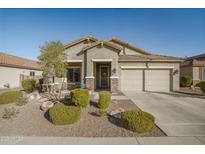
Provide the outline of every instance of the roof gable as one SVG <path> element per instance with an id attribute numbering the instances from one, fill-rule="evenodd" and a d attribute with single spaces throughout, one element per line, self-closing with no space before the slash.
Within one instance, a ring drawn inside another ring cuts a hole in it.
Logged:
<path id="1" fill-rule="evenodd" d="M 143 49 L 136 47 L 126 42 L 120 40 L 116 38 L 112 38 L 107 41 L 110 42 L 116 43 L 123 46 L 133 50 L 139 53 L 146 55 L 150 55 L 152 54 L 148 52 Z"/>
<path id="2" fill-rule="evenodd" d="M 91 43 L 98 41 L 98 39 L 91 36 L 85 36 L 87 37 L 83 37 L 79 39 L 65 45 L 64 46 L 65 49 L 69 48 L 82 42 L 87 41 Z"/>
<path id="3" fill-rule="evenodd" d="M 115 51 L 117 51 L 119 53 L 122 49 L 121 48 L 117 46 L 112 43 L 103 41 L 99 41 L 92 43 L 92 44 L 87 46 L 82 49 L 82 51 L 86 51 L 91 49 L 95 47 L 100 45 L 102 47 L 107 46 L 114 50 Z"/>

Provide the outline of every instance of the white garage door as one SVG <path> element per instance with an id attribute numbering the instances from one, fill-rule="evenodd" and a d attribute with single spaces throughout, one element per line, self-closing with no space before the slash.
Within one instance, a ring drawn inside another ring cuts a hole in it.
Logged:
<path id="1" fill-rule="evenodd" d="M 121 90 L 124 91 L 140 91 L 138 90 L 142 91 L 143 89 L 143 71 L 141 70 L 122 70 L 121 79 Z"/>
<path id="2" fill-rule="evenodd" d="M 170 91 L 170 71 L 168 70 L 145 70 L 145 91 L 161 91 L 166 92 Z"/>

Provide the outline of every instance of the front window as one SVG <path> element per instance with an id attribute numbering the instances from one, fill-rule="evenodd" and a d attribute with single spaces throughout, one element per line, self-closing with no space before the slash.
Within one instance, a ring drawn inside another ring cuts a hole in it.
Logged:
<path id="1" fill-rule="evenodd" d="M 205 80 L 205 66 L 202 70 L 202 79 Z"/>
<path id="2" fill-rule="evenodd" d="M 34 77 L 35 76 L 35 72 L 30 72 L 30 76 Z"/>
<path id="3" fill-rule="evenodd" d="M 69 68 L 67 74 L 67 81 L 70 82 L 80 82 L 80 68 Z"/>

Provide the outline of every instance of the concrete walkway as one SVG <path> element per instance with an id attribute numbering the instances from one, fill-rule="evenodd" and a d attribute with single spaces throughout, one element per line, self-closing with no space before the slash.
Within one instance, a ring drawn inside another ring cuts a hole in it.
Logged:
<path id="1" fill-rule="evenodd" d="M 154 115 L 156 119 L 156 124 L 169 136 L 205 136 L 205 99 L 201 98 L 194 98 L 190 96 L 185 95 L 176 93 L 172 93 L 164 94 L 166 93 L 132 92 L 124 92 L 125 95 L 129 98 L 141 109 L 150 113 Z"/>
<path id="2" fill-rule="evenodd" d="M 36 145 L 43 144 L 43 145 L 47 144 L 51 145 L 55 144 L 59 145 L 63 144 L 64 145 L 115 145 L 198 145 L 205 144 L 205 137 L 138 137 L 140 138 L 130 137 L 126 138 L 120 137 L 114 137 L 104 138 L 106 137 L 98 138 L 93 138 L 73 137 L 43 137 L 23 136 L 4 136 L 0 137 L 0 144 L 10 144 L 14 145 L 15 144 L 20 145 L 24 144 L 28 145 L 32 144 Z"/>

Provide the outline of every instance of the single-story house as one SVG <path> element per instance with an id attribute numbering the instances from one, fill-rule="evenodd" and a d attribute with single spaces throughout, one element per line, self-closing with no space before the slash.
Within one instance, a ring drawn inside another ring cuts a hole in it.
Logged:
<path id="1" fill-rule="evenodd" d="M 177 90 L 179 90 L 180 66 L 181 59 L 179 58 L 168 56 L 158 55 L 148 52 L 143 49 L 137 47 L 128 43 L 115 38 L 110 39 L 106 41 L 103 41 L 91 36 L 87 36 L 74 41 L 65 45 L 65 48 L 67 55 L 68 68 L 67 79 L 68 84 L 85 83 L 86 87 L 92 90 L 104 89 L 108 89 L 112 92 L 125 91 L 160 91 L 167 92 Z"/>
<path id="2" fill-rule="evenodd" d="M 20 88 L 21 86 L 21 81 L 29 77 L 38 77 L 42 76 L 42 72 L 41 67 L 36 61 L 30 60 L 23 58 L 7 54 L 7 53 L 0 52 L 0 89 L 9 88 Z"/>
<path id="3" fill-rule="evenodd" d="M 203 81 L 205 81 L 205 54 L 201 54 L 199 55 L 198 55 L 186 58 L 184 62 L 182 63 L 181 64 L 181 76 L 191 76 L 193 79 L 193 85 L 195 85 L 200 82 Z"/>

